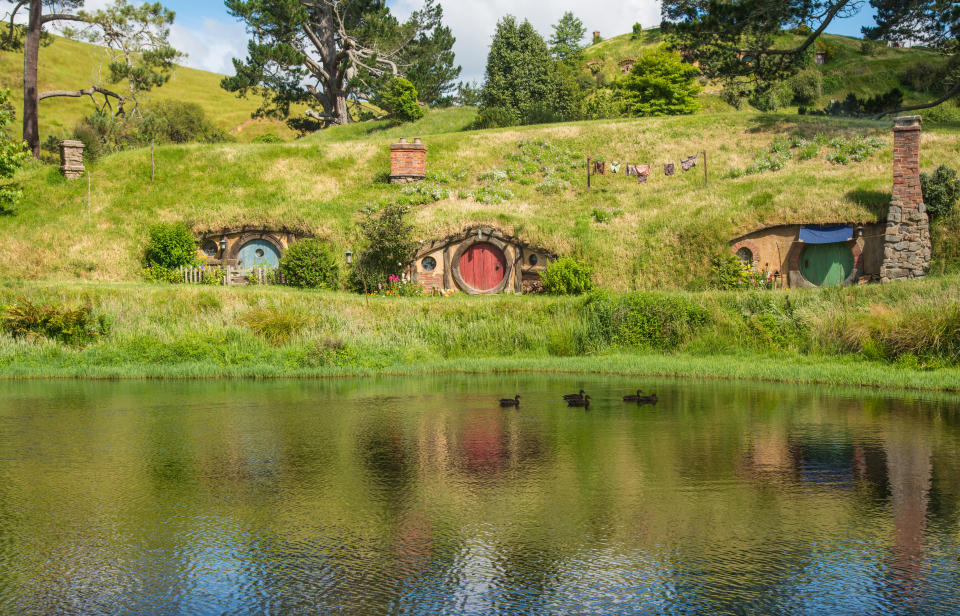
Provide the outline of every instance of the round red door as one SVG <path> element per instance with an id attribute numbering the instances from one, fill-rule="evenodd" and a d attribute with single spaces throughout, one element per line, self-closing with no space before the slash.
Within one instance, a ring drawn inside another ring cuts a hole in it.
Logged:
<path id="1" fill-rule="evenodd" d="M 486 291 L 496 288 L 504 278 L 506 261 L 503 252 L 491 243 L 481 242 L 472 245 L 461 256 L 459 266 L 461 277 L 466 284 L 479 291 Z"/>

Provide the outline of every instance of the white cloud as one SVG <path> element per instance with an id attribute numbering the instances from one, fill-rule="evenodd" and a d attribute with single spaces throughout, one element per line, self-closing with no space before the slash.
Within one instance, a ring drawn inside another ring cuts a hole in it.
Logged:
<path id="1" fill-rule="evenodd" d="M 578 8 L 569 0 L 441 0 L 445 22 L 452 30 L 457 40 L 454 49 L 457 61 L 463 68 L 462 79 L 469 81 L 482 81 L 491 39 L 499 19 L 508 13 L 527 20 L 547 39 L 552 32 L 551 25 L 556 23 L 567 10 L 571 11 L 584 22 L 589 38 L 594 30 L 599 30 L 604 38 L 629 32 L 635 22 L 640 22 L 645 28 L 660 25 L 660 3 L 656 0 L 596 0 L 588 4 L 586 8 Z M 391 5 L 396 15 L 404 17 L 421 4 L 415 0 L 399 0 Z"/>
<path id="2" fill-rule="evenodd" d="M 199 27 L 190 27 L 175 23 L 171 28 L 170 41 L 175 48 L 189 55 L 182 63 L 190 67 L 225 74 L 233 74 L 231 58 L 245 58 L 247 49 L 247 35 L 242 23 L 227 23 L 214 19 L 204 18 Z"/>

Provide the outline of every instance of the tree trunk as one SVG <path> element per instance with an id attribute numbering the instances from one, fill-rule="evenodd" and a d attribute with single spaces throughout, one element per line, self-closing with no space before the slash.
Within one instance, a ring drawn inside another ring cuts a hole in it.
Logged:
<path id="1" fill-rule="evenodd" d="M 30 0 L 28 25 L 24 45 L 24 73 L 23 77 L 24 91 L 23 124 L 23 137 L 35 158 L 40 158 L 40 141 L 38 123 L 38 106 L 39 102 L 38 85 L 38 62 L 41 30 L 42 26 L 42 0 Z"/>

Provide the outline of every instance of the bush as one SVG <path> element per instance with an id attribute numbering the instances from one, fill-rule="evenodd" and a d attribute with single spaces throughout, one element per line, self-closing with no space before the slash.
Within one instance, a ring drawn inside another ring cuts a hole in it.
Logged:
<path id="1" fill-rule="evenodd" d="M 637 21 L 632 28 L 631 36 L 631 40 L 639 40 L 642 36 L 643 30 L 642 25 Z"/>
<path id="2" fill-rule="evenodd" d="M 791 78 L 789 82 L 793 95 L 793 101 L 801 105 L 810 106 L 822 95 L 822 75 L 818 70 L 812 69 L 808 69 L 798 73 Z"/>
<path id="3" fill-rule="evenodd" d="M 400 204 L 391 204 L 376 212 L 371 212 L 359 225 L 364 245 L 356 257 L 356 262 L 351 278 L 351 285 L 357 292 L 368 292 L 378 286 L 388 284 L 389 276 L 398 274 L 413 258 L 417 245 L 413 237 L 413 228 L 406 218 L 410 208 Z"/>
<path id="4" fill-rule="evenodd" d="M 935 170 L 933 174 L 921 173 L 920 178 L 923 199 L 930 217 L 933 219 L 947 216 L 960 196 L 960 186 L 957 171 L 942 165 Z"/>
<path id="5" fill-rule="evenodd" d="M 283 143 L 284 141 L 282 138 L 272 133 L 266 133 L 255 137 L 251 141 L 251 143 L 262 144 L 266 144 Z"/>
<path id="6" fill-rule="evenodd" d="M 172 270 L 182 266 L 194 265 L 197 261 L 197 254 L 196 241 L 193 234 L 184 223 L 158 223 L 149 228 L 149 239 L 144 252 L 144 264 L 148 271 L 157 268 Z"/>
<path id="7" fill-rule="evenodd" d="M 595 288 L 591 278 L 593 271 L 591 267 L 571 257 L 563 257 L 547 265 L 545 270 L 540 274 L 544 292 L 555 295 L 580 295 Z"/>
<path id="8" fill-rule="evenodd" d="M 72 309 L 47 305 L 40 307 L 25 298 L 4 308 L 2 320 L 2 329 L 14 337 L 31 341 L 42 337 L 72 346 L 83 346 L 109 334 L 109 324 L 104 316 L 94 317 L 90 305 Z"/>
<path id="9" fill-rule="evenodd" d="M 10 90 L 4 88 L 0 93 L 0 216 L 14 214 L 14 208 L 23 196 L 18 184 L 11 180 L 29 156 L 22 141 L 16 139 L 8 133 L 8 125 L 14 121 L 14 114 L 12 106 L 9 101 Z"/>
<path id="10" fill-rule="evenodd" d="M 943 67 L 937 65 L 927 60 L 920 60 L 909 67 L 901 77 L 901 81 L 916 91 L 928 93 L 938 93 L 942 91 L 948 76 L 948 71 Z"/>
<path id="11" fill-rule="evenodd" d="M 336 289 L 339 279 L 339 267 L 333 254 L 320 239 L 308 238 L 299 241 L 290 246 L 280 259 L 280 269 L 288 285 L 301 288 L 315 288 Z"/>
<path id="12" fill-rule="evenodd" d="M 714 286 L 719 289 L 729 290 L 748 289 L 762 289 L 773 288 L 764 272 L 753 268 L 751 264 L 746 263 L 732 253 L 713 257 L 711 264 Z"/>
<path id="13" fill-rule="evenodd" d="M 882 45 L 880 42 L 869 39 L 864 39 L 860 41 L 859 50 L 859 54 L 866 56 L 872 56 L 876 55 L 880 52 Z"/>
<path id="14" fill-rule="evenodd" d="M 471 127 L 475 129 L 485 129 L 516 126 L 521 122 L 519 116 L 514 110 L 504 107 L 486 107 L 480 109 L 476 119 L 473 123 Z"/>
<path id="15" fill-rule="evenodd" d="M 740 110 L 747 101 L 750 94 L 750 90 L 746 85 L 735 83 L 725 83 L 718 97 L 726 103 L 735 109 Z"/>
<path id="16" fill-rule="evenodd" d="M 156 138 L 160 141 L 167 141 L 175 143 L 187 143 L 192 142 L 213 143 L 229 141 L 230 137 L 226 132 L 215 126 L 208 120 L 202 107 L 198 103 L 168 100 L 156 102 L 149 107 L 144 115 L 146 122 L 151 122 L 156 128 L 157 133 Z"/>
<path id="17" fill-rule="evenodd" d="M 750 104 L 759 111 L 766 112 L 774 111 L 790 104 L 794 97 L 794 91 L 789 83 L 779 83 L 762 90 L 756 90 L 750 95 L 749 100 Z"/>
<path id="18" fill-rule="evenodd" d="M 402 78 L 394 78 L 387 82 L 379 92 L 374 102 L 380 107 L 389 113 L 392 118 L 400 122 L 412 122 L 423 117 L 424 111 L 417 101 L 418 93 L 415 87 L 409 80 Z"/>
<path id="19" fill-rule="evenodd" d="M 699 74 L 699 68 L 683 62 L 680 53 L 658 49 L 641 53 L 628 75 L 619 82 L 619 93 L 623 101 L 625 111 L 633 115 L 648 116 L 687 114 L 695 112 L 699 107 L 698 97 L 701 87 L 696 78 Z"/>

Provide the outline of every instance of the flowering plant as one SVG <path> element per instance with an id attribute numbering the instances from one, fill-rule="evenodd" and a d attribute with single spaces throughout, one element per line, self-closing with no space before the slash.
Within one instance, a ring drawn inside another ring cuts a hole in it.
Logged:
<path id="1" fill-rule="evenodd" d="M 386 284 L 382 283 L 378 283 L 377 288 L 371 295 L 408 297 L 413 296 L 421 296 L 425 294 L 422 283 L 411 279 L 406 273 L 401 275 L 390 275 Z"/>

